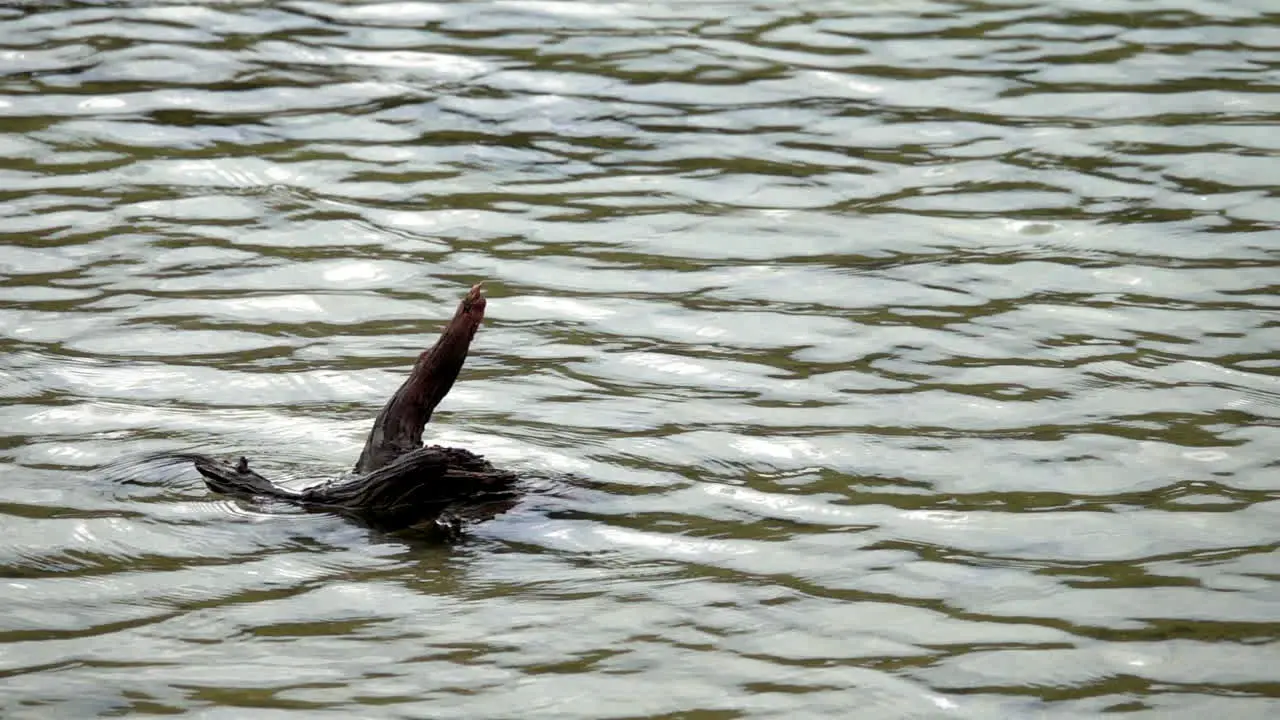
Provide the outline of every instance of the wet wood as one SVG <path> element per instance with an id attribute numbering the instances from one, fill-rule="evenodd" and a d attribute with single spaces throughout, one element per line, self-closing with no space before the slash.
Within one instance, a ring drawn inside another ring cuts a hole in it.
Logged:
<path id="1" fill-rule="evenodd" d="M 486 304 L 481 285 L 476 284 L 460 303 L 453 317 L 433 346 L 421 354 L 409 377 L 393 395 L 378 415 L 355 469 L 355 473 L 369 473 L 387 465 L 401 456 L 422 447 L 422 432 L 435 408 L 451 389 L 465 361 L 471 342 L 483 319 Z"/>
<path id="2" fill-rule="evenodd" d="M 269 498 L 289 502 L 309 509 L 339 512 L 382 528 L 394 529 L 451 519 L 451 509 L 468 504 L 493 504 L 508 494 L 516 475 L 493 467 L 482 457 L 463 449 L 421 445 L 423 431 L 434 410 L 451 389 L 465 361 L 472 340 L 483 319 L 486 302 L 479 284 L 465 296 L 435 344 L 420 355 L 407 379 L 390 398 L 376 418 L 353 472 L 332 482 L 296 490 L 277 484 L 251 469 L 247 457 L 228 462 L 205 456 L 193 456 L 193 463 L 211 491 L 244 498 Z"/>

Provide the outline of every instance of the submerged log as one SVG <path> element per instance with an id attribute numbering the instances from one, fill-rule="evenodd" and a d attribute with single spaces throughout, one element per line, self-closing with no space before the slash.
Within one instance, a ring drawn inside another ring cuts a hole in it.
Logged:
<path id="1" fill-rule="evenodd" d="M 296 504 L 308 509 L 341 513 L 388 530 L 433 523 L 452 527 L 457 518 L 456 507 L 502 504 L 517 476 L 492 466 L 480 456 L 463 449 L 422 445 L 422 433 L 434 410 L 451 389 L 465 361 L 472 340 L 482 321 L 486 303 L 479 283 L 464 298 L 436 343 L 420 355 L 409 377 L 390 398 L 377 417 L 352 473 L 331 482 L 297 490 L 274 483 L 250 468 L 246 457 L 233 464 L 205 456 L 193 456 L 193 463 L 211 491 L 248 499 L 269 498 Z"/>

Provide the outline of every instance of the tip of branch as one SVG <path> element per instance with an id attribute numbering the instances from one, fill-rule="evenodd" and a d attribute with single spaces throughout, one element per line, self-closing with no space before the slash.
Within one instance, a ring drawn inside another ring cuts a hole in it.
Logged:
<path id="1" fill-rule="evenodd" d="M 482 318 L 486 304 L 486 300 L 483 294 L 483 282 L 474 284 L 468 293 L 463 299 L 460 304 L 459 313 L 465 315 L 475 315 L 477 321 Z"/>

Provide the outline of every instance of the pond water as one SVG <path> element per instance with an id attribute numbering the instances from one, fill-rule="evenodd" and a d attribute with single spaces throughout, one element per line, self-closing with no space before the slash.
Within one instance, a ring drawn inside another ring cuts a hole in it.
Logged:
<path id="1" fill-rule="evenodd" d="M 1279 35 L 1271 0 L 1064 0 L 1044 2 L 496 2 L 6 3 L 0 9 L 0 573 L 0 715 L 8 719 L 183 714 L 212 718 L 1089 718 L 1106 712 L 1156 718 L 1266 718 L 1280 713 L 1280 362 Z M 375 532 L 338 517 L 252 507 L 209 494 L 189 464 L 137 457 L 166 452 L 237 453 L 298 484 L 342 472 L 356 459 L 371 419 L 471 283 L 486 281 L 489 312 L 462 377 L 427 430 L 430 442 L 467 447 L 526 477 L 523 500 L 452 546 Z"/>

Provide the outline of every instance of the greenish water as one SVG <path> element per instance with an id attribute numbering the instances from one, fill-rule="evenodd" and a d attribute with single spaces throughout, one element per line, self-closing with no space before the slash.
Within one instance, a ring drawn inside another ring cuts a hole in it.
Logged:
<path id="1" fill-rule="evenodd" d="M 7 3 L 0 7 L 0 581 L 0 715 L 6 718 L 130 716 L 444 718 L 1090 718 L 1106 713 L 1155 718 L 1268 718 L 1280 713 L 1280 460 L 1280 200 L 1280 35 L 1269 2 L 515 2 L 476 3 Z M 452 548 L 373 533 L 336 517 L 266 513 L 209 495 L 190 467 L 152 465 L 122 482 L 112 463 L 156 451 L 241 452 L 282 477 L 323 478 L 352 464 L 373 415 L 473 281 L 489 287 L 489 314 L 460 381 L 429 427 L 429 441 L 471 448 L 530 478 L 526 498 Z"/>

